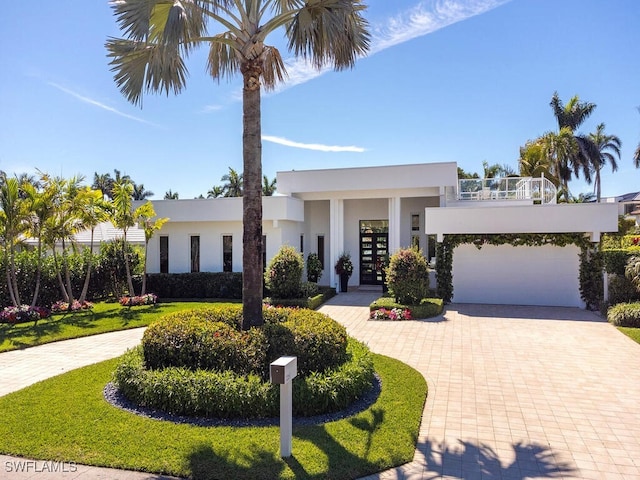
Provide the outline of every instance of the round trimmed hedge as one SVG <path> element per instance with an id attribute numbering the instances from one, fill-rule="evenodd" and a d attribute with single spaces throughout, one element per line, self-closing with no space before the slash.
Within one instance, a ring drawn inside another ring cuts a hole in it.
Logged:
<path id="1" fill-rule="evenodd" d="M 178 312 L 164 317 L 146 329 L 141 345 L 124 356 L 115 373 L 115 383 L 125 396 L 138 405 L 174 414 L 222 418 L 262 418 L 278 415 L 278 386 L 269 383 L 269 364 L 282 355 L 298 356 L 298 376 L 293 380 L 294 415 L 308 416 L 339 411 L 354 402 L 372 387 L 374 376 L 373 363 L 368 348 L 348 336 L 342 326 L 324 314 L 306 309 L 264 308 L 265 326 L 241 332 L 242 312 L 241 304 Z"/>

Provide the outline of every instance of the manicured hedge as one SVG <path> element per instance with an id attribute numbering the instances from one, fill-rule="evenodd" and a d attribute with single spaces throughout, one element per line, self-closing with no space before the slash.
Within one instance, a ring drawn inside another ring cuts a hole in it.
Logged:
<path id="1" fill-rule="evenodd" d="M 194 369 L 231 370 L 241 374 L 255 374 L 267 379 L 269 374 L 269 364 L 280 356 L 293 355 L 298 357 L 298 370 L 301 374 L 333 368 L 344 362 L 346 355 L 347 336 L 345 328 L 324 314 L 306 309 L 292 309 L 264 308 L 265 327 L 244 332 L 240 331 L 242 319 L 242 305 L 214 306 L 209 308 L 188 310 L 169 314 L 148 327 L 144 334 L 142 342 L 145 364 L 149 369 L 158 369 L 170 366 Z"/>
<path id="2" fill-rule="evenodd" d="M 264 418 L 277 416 L 279 411 L 279 387 L 256 375 L 240 375 L 230 371 L 193 370 L 182 367 L 172 367 L 155 370 L 145 368 L 142 347 L 137 347 L 124 355 L 115 373 L 115 383 L 125 396 L 138 405 L 179 415 L 198 416 L 213 418 Z M 375 374 L 371 355 L 367 346 L 349 338 L 346 361 L 340 366 L 306 376 L 300 375 L 293 380 L 293 409 L 296 416 L 310 416 L 342 410 L 369 391 L 372 387 Z"/>
<path id="3" fill-rule="evenodd" d="M 443 300 L 439 298 L 426 298 L 422 299 L 419 305 L 408 305 L 397 303 L 393 297 L 389 296 L 383 296 L 370 304 L 370 312 L 382 308 L 390 310 L 395 308 L 406 309 L 410 310 L 412 319 L 419 319 L 435 317 L 441 314 L 443 310 Z"/>
<path id="4" fill-rule="evenodd" d="M 634 303 L 621 303 L 612 307 L 608 310 L 607 317 L 608 321 L 614 325 L 620 327 L 627 327 L 640 328 L 640 302 Z"/>
<path id="5" fill-rule="evenodd" d="M 157 273 L 147 275 L 147 291 L 155 293 L 162 299 L 186 299 L 209 298 L 242 299 L 242 274 L 238 272 L 195 272 L 191 273 L 163 274 Z"/>

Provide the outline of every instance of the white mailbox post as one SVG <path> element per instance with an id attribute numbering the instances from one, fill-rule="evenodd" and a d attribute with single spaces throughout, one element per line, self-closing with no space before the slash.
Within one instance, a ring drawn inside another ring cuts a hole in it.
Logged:
<path id="1" fill-rule="evenodd" d="M 280 449 L 281 457 L 290 457 L 292 450 L 292 380 L 297 374 L 297 357 L 285 356 L 279 358 L 270 364 L 270 379 L 272 383 L 280 384 Z"/>

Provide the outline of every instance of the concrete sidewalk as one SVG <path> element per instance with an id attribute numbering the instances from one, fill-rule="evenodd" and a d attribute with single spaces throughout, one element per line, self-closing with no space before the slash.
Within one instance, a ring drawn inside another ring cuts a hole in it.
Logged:
<path id="1" fill-rule="evenodd" d="M 372 479 L 521 479 L 528 478 L 623 479 L 640 478 L 640 368 L 640 347 L 592 312 L 567 308 L 467 305 L 449 305 L 444 316 L 429 320 L 396 322 L 368 321 L 368 304 L 380 294 L 374 292 L 352 292 L 334 297 L 320 309 L 346 326 L 350 334 L 367 343 L 374 352 L 400 359 L 420 371 L 429 383 L 429 394 L 425 407 L 414 462 L 367 478 Z M 116 356 L 140 341 L 142 329 L 56 343 L 0 355 L 0 395 L 65 371 Z M 29 478 L 50 479 L 68 478 L 138 480 L 168 478 L 141 473 L 81 466 L 74 472 L 42 474 L 44 461 L 35 462 L 29 472 L 15 473 L 17 459 L 0 455 L 0 478 L 17 479 Z"/>

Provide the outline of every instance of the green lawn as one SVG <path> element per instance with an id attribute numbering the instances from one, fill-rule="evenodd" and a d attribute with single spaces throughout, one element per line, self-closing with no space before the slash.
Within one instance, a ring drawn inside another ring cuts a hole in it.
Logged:
<path id="1" fill-rule="evenodd" d="M 620 327 L 617 328 L 626 335 L 628 336 L 636 342 L 640 344 L 640 328 Z"/>
<path id="2" fill-rule="evenodd" d="M 210 302 L 177 302 L 161 303 L 151 306 L 124 307 L 117 303 L 96 303 L 92 310 L 53 315 L 46 319 L 40 320 L 35 324 L 31 322 L 13 325 L 5 324 L 0 324 L 0 352 L 29 347 L 46 343 L 114 331 L 146 326 L 160 317 L 168 313 L 210 304 Z"/>
<path id="3" fill-rule="evenodd" d="M 49 379 L 0 398 L 0 453 L 32 458 L 63 461 L 206 479 L 289 479 L 298 478 L 341 479 L 354 478 L 412 461 L 427 389 L 425 380 L 417 371 L 399 361 L 375 354 L 375 367 L 382 380 L 382 393 L 374 405 L 356 416 L 318 426 L 294 427 L 293 456 L 285 461 L 279 455 L 279 427 L 199 427 L 144 418 L 112 406 L 103 399 L 102 389 L 111 378 L 118 359 L 111 360 L 79 369 Z"/>

